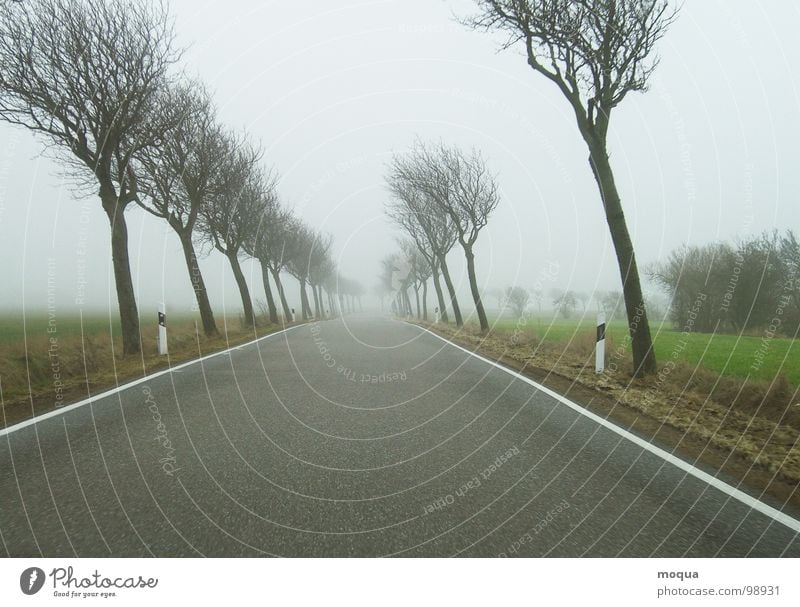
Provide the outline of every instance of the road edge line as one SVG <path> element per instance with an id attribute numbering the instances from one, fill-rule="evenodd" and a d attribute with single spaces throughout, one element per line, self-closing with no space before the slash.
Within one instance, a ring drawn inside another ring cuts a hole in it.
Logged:
<path id="1" fill-rule="evenodd" d="M 406 324 L 413 326 L 462 351 L 523 381 L 565 405 L 669 463 L 751 508 L 800 534 L 800 521 L 704 471 L 686 461 L 600 416 L 545 386 L 497 362 L 475 353 L 422 326 L 407 322 Z"/>
<path id="2" fill-rule="evenodd" d="M 26 427 L 34 425 L 42 421 L 65 414 L 71 411 L 126 390 L 138 385 L 189 366 L 230 352 L 239 348 L 252 345 L 276 335 L 284 334 L 299 327 L 304 326 L 309 323 L 303 323 L 273 332 L 245 343 L 238 345 L 172 366 L 123 384 L 82 400 L 11 425 L 0 429 L 0 437 L 6 436 Z"/>

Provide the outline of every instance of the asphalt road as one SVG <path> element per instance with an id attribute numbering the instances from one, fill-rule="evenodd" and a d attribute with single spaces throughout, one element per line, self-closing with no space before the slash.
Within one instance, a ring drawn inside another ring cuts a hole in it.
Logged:
<path id="1" fill-rule="evenodd" d="M 800 541 L 797 532 L 696 478 L 519 379 L 413 326 L 382 318 L 354 315 L 345 319 L 305 325 L 149 380 L 92 403 L 0 436 L 0 548 L 9 556 L 451 556 L 800 556 Z"/>

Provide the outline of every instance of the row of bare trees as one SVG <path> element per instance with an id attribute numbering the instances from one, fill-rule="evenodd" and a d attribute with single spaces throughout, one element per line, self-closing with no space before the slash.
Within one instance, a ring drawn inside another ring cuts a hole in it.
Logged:
<path id="1" fill-rule="evenodd" d="M 477 30 L 502 32 L 507 37 L 501 48 L 521 48 L 529 68 L 557 88 L 569 105 L 589 154 L 589 164 L 598 187 L 608 227 L 617 257 L 630 333 L 635 377 L 656 372 L 656 362 L 636 258 L 610 161 L 607 142 L 612 112 L 631 92 L 645 91 L 658 62 L 654 48 L 675 18 L 678 10 L 670 8 L 668 0 L 476 0 L 478 14 L 462 20 L 465 25 Z M 418 146 L 410 159 L 395 157 L 388 180 L 394 199 L 388 213 L 430 258 L 435 278 L 439 269 L 445 279 L 457 325 L 462 323 L 444 258 L 455 240 L 463 246 L 466 257 L 471 288 L 482 330 L 488 328 L 474 277 L 474 241 L 495 203 L 490 181 L 478 170 L 465 179 L 464 199 L 483 200 L 472 215 L 461 203 L 460 188 L 453 188 L 450 165 L 455 156 L 442 148 L 431 150 Z M 467 163 L 461 166 L 480 169 L 481 163 Z M 445 310 L 441 295 L 440 306 Z"/>
<path id="2" fill-rule="evenodd" d="M 385 180 L 392 198 L 386 207 L 387 214 L 408 237 L 401 242 L 400 256 L 404 263 L 410 263 L 415 270 L 411 273 L 427 293 L 427 277 L 432 276 L 442 320 L 448 321 L 448 300 L 457 326 L 463 325 L 463 318 L 447 262 L 447 255 L 457 242 L 465 255 L 470 289 L 478 319 L 482 330 L 488 329 L 488 321 L 482 300 L 475 269 L 475 245 L 481 231 L 499 202 L 499 194 L 495 178 L 488 169 L 482 156 L 476 149 L 469 152 L 442 143 L 430 144 L 419 141 L 406 153 L 393 155 Z M 442 275 L 447 291 L 446 301 L 438 274 Z M 414 286 L 418 296 L 419 286 Z"/>
<path id="3" fill-rule="evenodd" d="M 132 203 L 168 222 L 180 240 L 205 334 L 214 337 L 218 332 L 195 247 L 215 249 L 227 257 L 241 296 L 245 325 L 254 326 L 256 320 L 249 288 L 240 262 L 247 255 L 260 263 L 271 323 L 280 321 L 269 278 L 274 282 L 285 321 L 294 320 L 280 276 L 285 271 L 299 280 L 303 319 L 353 307 L 351 299 L 361 293 L 357 284 L 339 277 L 330 255 L 332 239 L 309 228 L 279 202 L 276 173 L 262 168 L 262 149 L 220 123 L 211 97 L 202 84 L 181 75 L 178 66 L 182 51 L 175 46 L 172 23 L 164 4 L 141 0 L 27 0 L 23 2 L 0 2 L 0 119 L 36 132 L 85 192 L 97 192 L 110 224 L 113 268 L 121 322 L 123 355 L 137 354 L 141 349 L 138 311 L 131 274 L 125 213 Z M 310 308 L 307 287 L 312 289 L 315 311 Z"/>

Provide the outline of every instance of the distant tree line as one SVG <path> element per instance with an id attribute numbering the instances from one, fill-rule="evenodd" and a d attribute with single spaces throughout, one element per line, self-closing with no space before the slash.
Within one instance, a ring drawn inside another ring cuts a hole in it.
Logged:
<path id="1" fill-rule="evenodd" d="M 593 302 L 597 311 L 603 311 L 608 319 L 624 315 L 624 301 L 623 294 L 618 291 L 606 291 L 598 290 L 591 293 L 583 291 L 567 290 L 552 287 L 547 294 L 553 310 L 563 318 L 571 318 L 577 312 L 585 316 L 589 309 L 589 303 Z M 542 315 L 542 304 L 546 298 L 543 290 L 535 288 L 527 289 L 521 286 L 510 286 L 505 289 L 491 289 L 490 291 L 497 299 L 499 307 L 503 312 L 510 311 L 517 319 L 527 315 L 533 310 Z M 647 305 L 654 306 L 653 302 Z"/>
<path id="2" fill-rule="evenodd" d="M 665 261 L 657 263 L 648 269 L 648 274 L 670 297 L 670 317 L 676 328 L 687 331 L 706 332 L 753 332 L 774 326 L 776 331 L 789 336 L 797 336 L 800 329 L 800 245 L 793 231 L 788 230 L 782 235 L 775 231 L 743 239 L 734 244 L 718 243 L 701 246 L 685 246 L 671 253 Z"/>
<path id="3" fill-rule="evenodd" d="M 277 191 L 277 175 L 261 165 L 263 153 L 244 133 L 235 133 L 219 122 L 214 104 L 203 84 L 187 77 L 177 68 L 183 51 L 175 47 L 171 20 L 164 4 L 142 0 L 28 0 L 0 3 L 0 120 L 29 129 L 39 136 L 84 192 L 96 192 L 110 225 L 113 269 L 121 323 L 123 355 L 137 354 L 141 348 L 138 309 L 131 276 L 125 211 L 134 204 L 168 223 L 179 238 L 206 336 L 218 332 L 198 260 L 197 245 L 218 251 L 227 257 L 241 296 L 246 326 L 256 325 L 251 295 L 240 264 L 247 256 L 260 262 L 270 323 L 279 323 L 278 302 L 285 322 L 293 320 L 280 275 L 284 271 L 298 279 L 303 319 L 354 309 L 362 286 L 340 276 L 330 256 L 331 238 L 310 228 L 281 204 Z"/>

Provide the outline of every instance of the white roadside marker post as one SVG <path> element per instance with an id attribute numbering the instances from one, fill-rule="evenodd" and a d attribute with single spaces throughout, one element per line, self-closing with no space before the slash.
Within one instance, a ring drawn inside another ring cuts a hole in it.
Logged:
<path id="1" fill-rule="evenodd" d="M 166 324 L 165 303 L 159 303 L 158 308 L 158 351 L 159 355 L 167 355 L 167 333 Z"/>
<path id="2" fill-rule="evenodd" d="M 597 316 L 596 348 L 596 357 L 595 365 L 597 374 L 602 374 L 604 370 L 605 354 L 605 331 L 606 327 L 605 322 L 605 315 L 601 311 Z"/>

